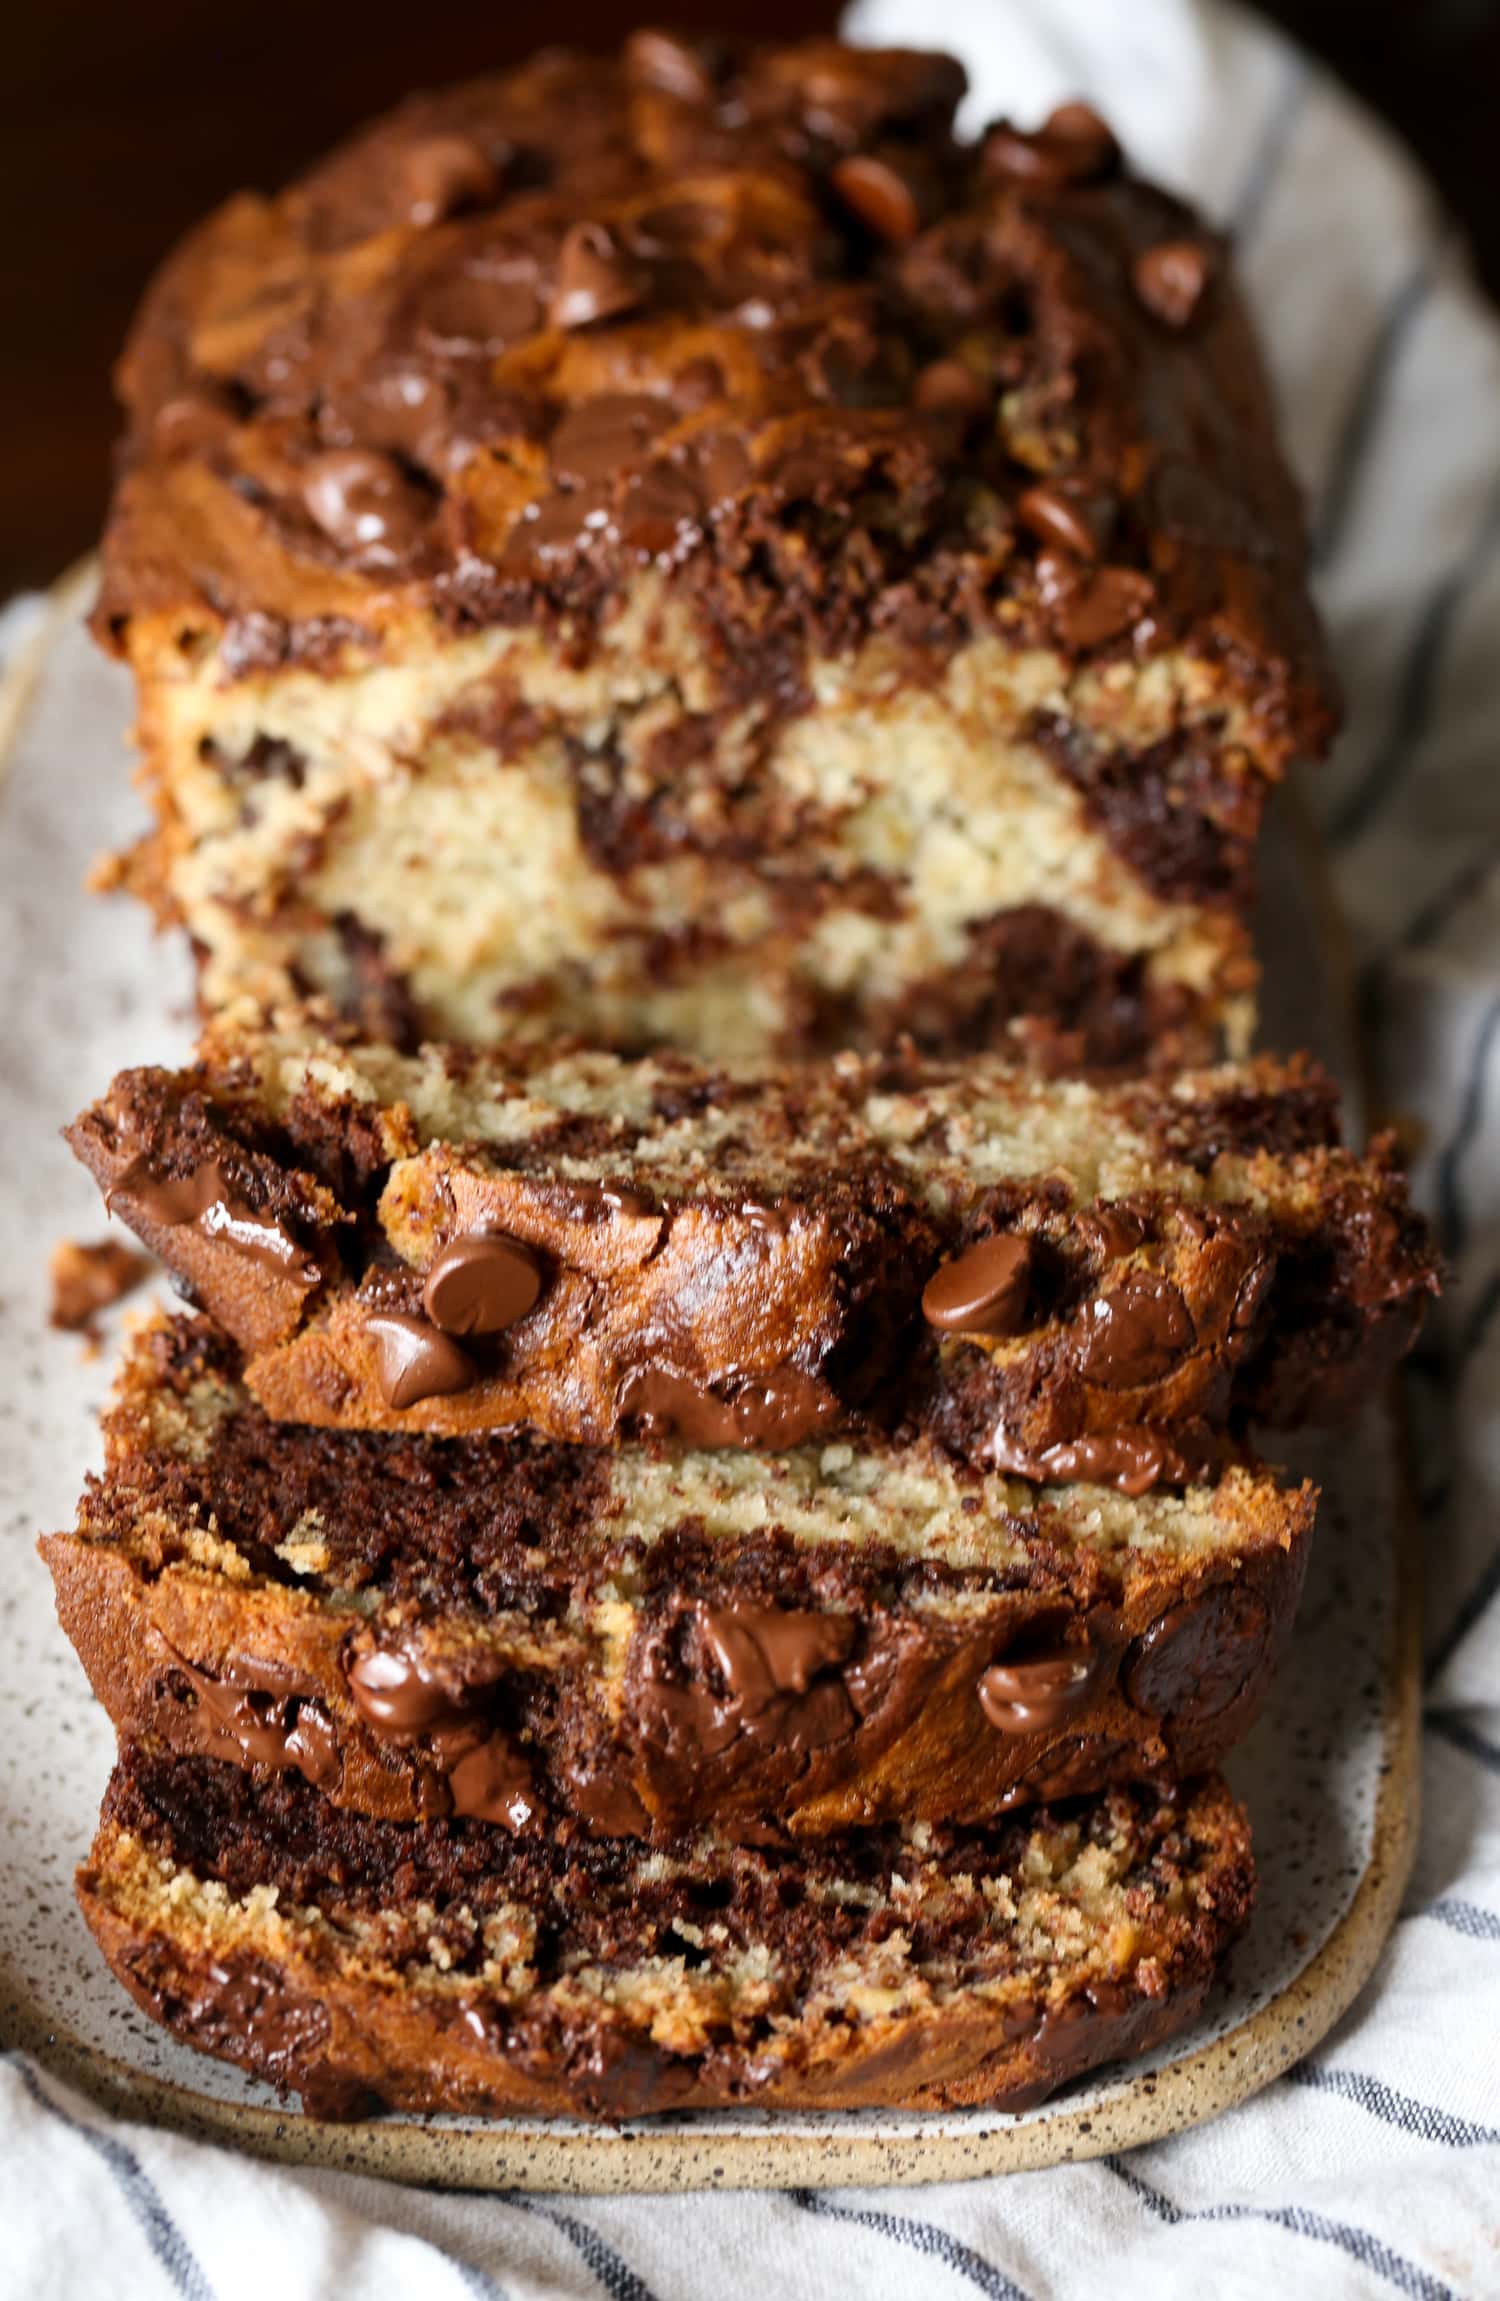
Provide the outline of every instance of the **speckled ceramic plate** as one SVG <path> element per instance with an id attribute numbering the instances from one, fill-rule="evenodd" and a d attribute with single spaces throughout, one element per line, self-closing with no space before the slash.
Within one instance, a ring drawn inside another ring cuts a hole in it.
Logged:
<path id="1" fill-rule="evenodd" d="M 52 622 L 0 695 L 0 735 L 9 761 L 0 794 L 0 1050 L 8 1091 L 0 1164 L 0 1458 L 6 1465 L 5 1671 L 0 1672 L 0 1784 L 8 1859 L 0 1868 L 0 2028 L 110 2105 L 271 2155 L 440 2184 L 593 2190 L 937 2180 L 1030 2167 L 1141 2143 L 1214 2113 L 1281 2073 L 1331 2026 L 1369 1972 L 1398 1906 L 1415 1826 L 1415 1614 L 1400 1538 L 1399 1476 L 1391 1424 L 1379 1410 L 1335 1446 L 1300 1446 L 1288 1466 L 1318 1476 L 1326 1489 L 1321 1529 L 1298 1630 L 1268 1713 L 1229 1770 L 1252 1809 L 1262 1881 L 1257 1913 L 1225 1986 L 1178 2044 L 1027 2114 L 685 2115 L 603 2130 L 565 2122 L 384 2118 L 356 2127 L 323 2124 L 278 2107 L 268 2090 L 178 2046 L 143 2019 L 105 1971 L 74 1907 L 70 1875 L 88 1843 L 111 1756 L 111 1735 L 53 1618 L 49 1580 L 31 1548 L 37 1532 L 70 1524 L 82 1473 L 99 1459 L 94 1419 L 107 1391 L 114 1338 L 98 1356 L 46 1327 L 46 1254 L 57 1237 L 101 1233 L 97 1196 L 57 1138 L 57 1128 L 123 1064 L 178 1059 L 190 1040 L 188 967 L 180 949 L 153 941 L 137 907 L 86 898 L 82 883 L 91 859 L 140 827 L 121 746 L 130 707 L 122 675 L 96 658 L 79 628 L 87 573 L 60 588 Z M 1284 994 L 1296 1031 L 1348 1072 L 1335 1018 L 1343 1011 L 1313 871 L 1283 829 L 1270 868 L 1271 1012 Z"/>

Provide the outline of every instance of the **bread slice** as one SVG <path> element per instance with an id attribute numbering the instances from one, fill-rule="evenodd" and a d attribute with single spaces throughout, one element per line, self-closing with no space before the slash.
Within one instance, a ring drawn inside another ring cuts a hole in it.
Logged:
<path id="1" fill-rule="evenodd" d="M 175 1321 L 137 1337 L 106 1425 L 107 1468 L 84 1497 L 77 1533 L 45 1540 L 62 1622 L 120 1733 L 160 1748 L 304 1775 L 336 1805 L 390 1819 L 476 1813 L 530 1840 L 713 1829 L 730 1838 L 812 1837 L 870 1821 L 985 1822 L 1008 1805 L 1209 1766 L 1243 1732 L 1257 1709 L 1289 1630 L 1306 1561 L 1315 1495 L 1239 1468 L 1210 1488 L 1131 1501 L 1104 1487 L 1033 1488 L 961 1470 L 928 1444 L 837 1443 L 780 1454 L 558 1449 L 523 1440 L 333 1434 L 270 1423 L 237 1382 L 232 1348 L 203 1322 Z"/>
<path id="2" fill-rule="evenodd" d="M 154 835 L 128 877 L 193 938 L 206 1005 L 315 987 L 379 1030 L 794 1054 L 913 1033 L 948 1050 L 1033 1026 L 1100 1061 L 1239 1052 L 1250 1026 L 1252 861 L 1265 796 L 1292 756 L 1324 749 L 1336 714 L 1308 584 L 1301 516 L 1227 246 L 1182 204 L 1131 176 L 1105 123 L 1075 104 L 1031 132 L 1003 122 L 979 145 L 952 133 L 964 73 L 946 57 L 807 44 L 704 49 L 647 33 L 610 58 L 559 55 L 404 106 L 276 197 L 238 196 L 190 235 L 149 294 L 118 372 L 128 420 L 95 627 L 133 666 Z"/>
<path id="3" fill-rule="evenodd" d="M 84 1915 L 112 1968 L 146 2012 L 187 2042 L 301 2097 L 312 2114 L 349 2117 L 378 2109 L 626 2117 L 693 2108 L 1029 2107 L 1083 2069 L 1154 2047 L 1195 2015 L 1253 1900 L 1247 1817 L 1223 1785 L 1112 1792 L 955 1835 L 918 1825 L 857 1834 L 786 1852 L 699 1836 L 672 1846 L 519 1844 L 482 1822 L 395 1825 L 340 1814 L 300 1779 L 261 1781 L 207 1760 L 158 1760 L 127 1749 L 109 1787 L 98 1837 L 77 1881 Z"/>
<path id="4" fill-rule="evenodd" d="M 247 1350 L 249 1387 L 275 1417 L 322 1425 L 455 1433 L 526 1426 L 575 1444 L 660 1433 L 694 1444 L 790 1445 L 857 1426 L 922 1426 L 967 1460 L 1036 1477 L 1108 1479 L 1130 1490 L 1207 1473 L 1227 1424 L 1328 1415 L 1365 1396 L 1411 1339 L 1434 1279 L 1433 1253 L 1385 1142 L 1361 1159 L 1338 1145 L 1334 1090 L 1309 1063 L 1263 1060 L 1164 1080 L 1050 1079 L 991 1055 L 949 1065 L 907 1054 L 770 1070 L 574 1051 L 495 1054 L 432 1046 L 413 1059 L 330 1032 L 323 1017 L 230 1018 L 183 1072 L 127 1071 L 69 1133 L 112 1204 Z"/>

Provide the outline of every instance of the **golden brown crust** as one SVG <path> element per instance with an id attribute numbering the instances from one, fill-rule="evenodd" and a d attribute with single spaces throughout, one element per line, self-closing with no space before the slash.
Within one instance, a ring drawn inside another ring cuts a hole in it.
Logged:
<path id="1" fill-rule="evenodd" d="M 1305 591 L 1298 504 L 1275 450 L 1266 387 L 1223 249 L 1181 206 L 1125 175 L 1107 129 L 999 131 L 982 147 L 955 146 L 949 124 L 964 76 L 948 58 L 810 44 L 681 56 L 695 89 L 656 80 L 648 35 L 608 61 L 548 53 L 515 73 L 412 101 L 271 202 L 243 194 L 194 233 L 154 284 L 119 371 L 131 432 L 106 550 L 101 629 L 161 615 L 229 629 L 242 666 L 369 646 L 420 611 L 463 625 L 567 612 L 572 643 L 653 557 L 702 613 L 724 677 L 789 641 L 749 571 L 756 547 L 775 561 L 773 591 L 826 653 L 873 627 L 931 646 L 996 613 L 1085 655 L 1134 633 L 1145 651 L 1183 637 L 1247 691 L 1268 765 L 1326 731 L 1326 673 Z M 1197 292 L 1170 313 L 1151 290 L 1155 247 L 1196 250 Z M 857 496 L 864 530 L 851 550 L 845 506 Z M 870 206 L 871 170 L 898 196 Z"/>

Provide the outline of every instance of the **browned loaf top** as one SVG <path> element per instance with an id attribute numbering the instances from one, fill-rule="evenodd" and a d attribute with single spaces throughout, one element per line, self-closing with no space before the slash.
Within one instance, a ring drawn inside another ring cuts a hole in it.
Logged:
<path id="1" fill-rule="evenodd" d="M 128 420 L 96 628 L 132 662 L 153 831 L 118 871 L 193 943 L 204 1010 L 318 994 L 380 1036 L 751 1052 L 773 1057 L 916 1041 L 939 1052 L 1020 1041 L 1066 1063 L 1182 1065 L 1245 1052 L 1252 1031 L 1254 857 L 1265 795 L 1293 752 L 1322 750 L 1334 719 L 1297 504 L 1226 249 L 1186 208 L 1131 176 L 1104 121 L 1080 105 L 961 144 L 951 126 L 963 74 L 945 57 L 810 43 L 770 51 L 640 36 L 612 59 L 547 54 L 517 72 L 411 102 L 276 198 L 239 197 L 192 235 L 151 290 L 119 370 Z"/>
<path id="2" fill-rule="evenodd" d="M 558 621 L 575 651 L 643 565 L 663 569 L 699 621 L 717 673 L 757 690 L 794 686 L 803 650 L 827 654 L 876 630 L 930 651 L 994 623 L 1076 655 L 1141 654 L 1185 642 L 1250 699 L 1266 766 L 1327 731 L 1326 672 L 1306 592 L 1299 506 L 1277 452 L 1261 366 L 1219 242 L 1180 204 L 1128 174 L 1106 125 L 1075 104 L 1033 134 L 1002 124 L 973 146 L 952 136 L 963 71 L 943 55 L 855 50 L 822 40 L 776 50 L 690 45 L 647 32 L 612 59 L 545 53 L 518 71 L 411 101 L 272 200 L 243 194 L 196 231 L 161 272 L 118 371 L 130 429 L 107 545 L 101 628 L 184 614 L 230 634 L 229 671 L 334 656 L 421 612 L 462 631 L 491 622 Z"/>
<path id="3" fill-rule="evenodd" d="M 920 1426 L 965 1460 L 1043 1478 L 1106 1478 L 1132 1491 L 1205 1473 L 1226 1424 L 1332 1415 L 1366 1394 L 1410 1341 L 1435 1276 L 1431 1249 L 1385 1144 L 1361 1158 L 1338 1146 L 1335 1096 L 1309 1064 L 1262 1061 L 1166 1080 L 1052 1080 L 1000 1060 L 844 1059 L 783 1071 L 571 1052 L 488 1055 L 434 1047 L 410 1059 L 288 1017 L 279 1028 L 225 1024 L 185 1072 L 126 1072 L 69 1133 L 112 1203 L 246 1349 L 248 1386 L 274 1417 L 331 1426 L 458 1432 L 524 1426 L 573 1443 L 674 1435 L 687 1444 L 785 1446 L 859 1427 Z"/>
<path id="4" fill-rule="evenodd" d="M 1045 1488 L 959 1469 L 928 1443 L 832 1442 L 779 1455 L 560 1448 L 521 1438 L 337 1433 L 270 1423 L 237 1382 L 233 1347 L 201 1319 L 149 1328 L 134 1341 L 106 1427 L 106 1469 L 84 1496 L 77 1533 L 45 1541 L 63 1624 L 121 1735 L 158 1748 L 305 1776 L 334 1804 L 390 1820 L 469 1813 L 530 1841 L 712 1829 L 731 1839 L 813 1837 L 876 1820 L 983 1824 L 1007 1806 L 1210 1766 L 1251 1723 L 1290 1628 L 1312 1529 L 1314 1495 L 1240 1467 L 1213 1486 L 1131 1500 L 1099 1486 Z"/>
<path id="5" fill-rule="evenodd" d="M 296 1777 L 262 1781 L 203 1759 L 155 1760 L 127 1749 L 111 1784 L 94 1850 L 78 1876 L 83 1912 L 112 1968 L 146 2012 L 188 2042 L 301 2097 L 314 2114 L 353 2116 L 379 2108 L 624 2117 L 685 2108 L 1028 2107 L 1083 2069 L 1154 2046 L 1194 2016 L 1250 1907 L 1254 1884 L 1246 1817 L 1222 1784 L 1111 1793 L 1013 1818 L 984 1833 L 877 1830 L 795 1849 L 733 1847 L 706 1835 L 651 1853 L 625 1843 L 566 1846 L 518 1842 L 477 1821 L 398 1826 L 340 1813 Z"/>

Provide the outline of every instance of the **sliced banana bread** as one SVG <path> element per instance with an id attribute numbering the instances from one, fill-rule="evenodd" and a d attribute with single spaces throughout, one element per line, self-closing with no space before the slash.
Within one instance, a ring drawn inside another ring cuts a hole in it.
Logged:
<path id="1" fill-rule="evenodd" d="M 1384 1142 L 1362 1158 L 1339 1146 L 1335 1094 L 1313 1066 L 1264 1060 L 1200 1073 L 1099 1082 L 1045 1077 L 999 1058 L 844 1057 L 783 1070 L 571 1051 L 488 1053 L 431 1046 L 412 1059 L 298 1017 L 225 1020 L 186 1071 L 127 1071 L 69 1133 L 109 1200 L 246 1349 L 248 1385 L 273 1416 L 323 1425 L 452 1433 L 524 1426 L 580 1444 L 653 1433 L 700 1445 L 786 1446 L 860 1426 L 919 1425 L 964 1459 L 1034 1477 L 1108 1479 L 1132 1491 L 1212 1473 L 1218 1432 L 1251 1416 L 1278 1422 L 1332 1415 L 1367 1393 L 1410 1341 L 1435 1278 L 1431 1247 Z"/>
<path id="2" fill-rule="evenodd" d="M 264 1781 L 206 1759 L 157 1759 L 127 1748 L 107 1793 L 99 1834 L 78 1879 L 83 1912 L 113 1970 L 146 2012 L 185 2040 L 301 2097 L 312 2114 L 353 2116 L 379 2109 L 626 2117 L 687 2108 L 1029 2107 L 1083 2069 L 1156 2046 L 1195 2015 L 1254 1898 L 1246 1815 L 1219 1781 L 1172 1789 L 1118 1789 L 958 1835 L 910 1825 L 786 1849 L 741 1847 L 704 1834 L 668 1848 L 519 1841 L 480 1821 L 393 1825 L 341 1813 L 295 1776 Z"/>
<path id="3" fill-rule="evenodd" d="M 107 1467 L 84 1497 L 77 1533 L 45 1540 L 63 1624 L 121 1734 L 158 1747 L 303 1775 L 336 1804 L 394 1820 L 467 1812 L 528 1837 L 675 1833 L 704 1824 L 736 1839 L 820 1834 L 875 1820 L 983 1823 L 1005 1806 L 1213 1764 L 1253 1718 L 1291 1625 L 1312 1530 L 1314 1494 L 1238 1468 L 1213 1487 L 1132 1500 L 1099 1486 L 1034 1488 L 959 1468 L 931 1445 L 835 1442 L 782 1454 L 571 1449 L 497 1435 L 457 1440 L 326 1432 L 270 1423 L 236 1380 L 233 1349 L 204 1322 L 175 1321 L 136 1338 L 106 1427 Z"/>

